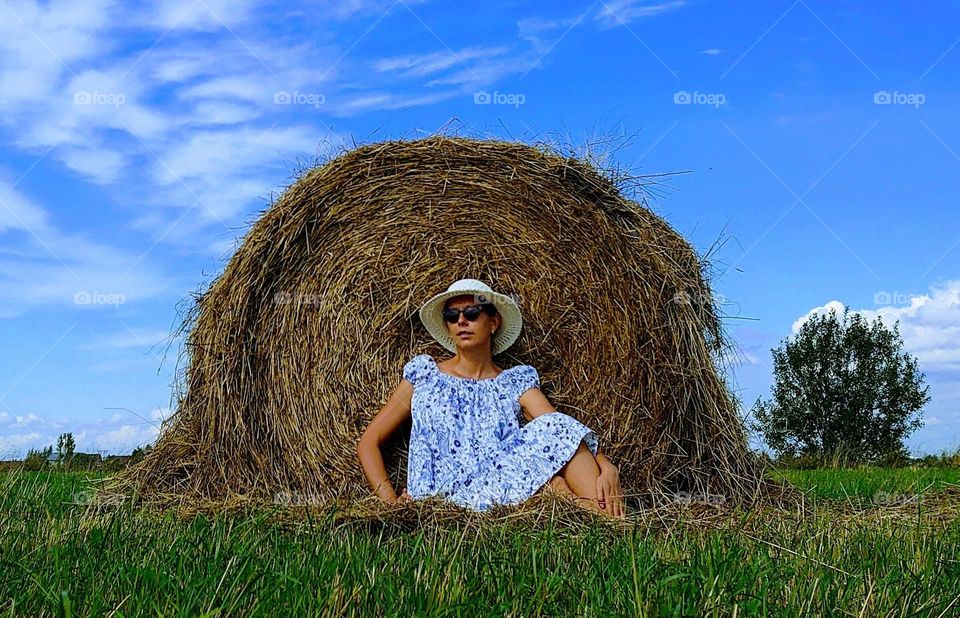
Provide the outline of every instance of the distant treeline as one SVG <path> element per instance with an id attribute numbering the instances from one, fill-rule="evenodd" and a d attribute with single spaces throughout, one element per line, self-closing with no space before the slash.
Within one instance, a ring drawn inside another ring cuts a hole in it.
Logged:
<path id="1" fill-rule="evenodd" d="M 136 449 L 129 455 L 112 455 L 104 456 L 98 453 L 73 452 L 54 454 L 52 446 L 44 449 L 30 449 L 23 460 L 14 460 L 0 461 L 0 470 L 8 470 L 19 469 L 31 471 L 53 470 L 74 471 L 118 471 L 141 460 L 151 449 L 150 445 Z"/>
<path id="2" fill-rule="evenodd" d="M 960 467 L 960 447 L 952 453 L 945 451 L 937 455 L 930 454 L 917 457 L 913 457 L 897 452 L 870 462 L 863 462 L 855 455 L 839 450 L 829 454 L 812 454 L 792 456 L 771 457 L 765 453 L 756 453 L 757 457 L 778 468 L 799 469 L 838 468 L 854 468 L 864 464 L 880 467 L 899 468 L 915 466 L 920 467 Z"/>

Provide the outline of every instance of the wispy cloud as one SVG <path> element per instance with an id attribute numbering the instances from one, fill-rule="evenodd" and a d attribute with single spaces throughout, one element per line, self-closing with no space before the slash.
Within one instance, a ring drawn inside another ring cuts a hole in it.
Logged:
<path id="1" fill-rule="evenodd" d="M 594 18 L 601 26 L 610 28 L 629 23 L 641 19 L 658 15 L 679 9 L 687 5 L 686 0 L 670 0 L 658 2 L 651 2 L 647 0 L 613 0 L 601 3 L 601 8 Z"/>
<path id="2" fill-rule="evenodd" d="M 612 0 L 608 2 L 601 1 L 587 8 L 587 12 L 560 17 L 535 16 L 522 19 L 517 22 L 518 37 L 528 43 L 539 54 L 546 54 L 554 47 L 558 40 L 571 30 L 589 24 L 600 30 L 605 30 L 621 26 L 627 26 L 633 22 L 677 10 L 687 5 L 686 0 L 670 0 L 658 2 L 651 2 L 647 0 Z"/>
<path id="3" fill-rule="evenodd" d="M 0 255 L 0 316 L 9 317 L 20 314 L 33 305 L 50 304 L 78 311 L 115 308 L 120 304 L 150 298 L 168 292 L 170 285 L 169 277 L 145 262 L 135 266 L 129 279 L 121 281 L 119 268 L 133 265 L 137 255 L 123 249 L 76 234 L 63 233 L 52 221 L 50 214 L 15 188 L 9 176 L 0 176 L 0 232 L 4 237 L 4 250 Z"/>
<path id="4" fill-rule="evenodd" d="M 960 280 L 948 280 L 934 284 L 927 293 L 900 298 L 888 292 L 879 291 L 876 298 L 883 304 L 877 308 L 851 309 L 851 313 L 858 313 L 871 322 L 878 318 L 888 329 L 898 323 L 905 350 L 916 356 L 923 370 L 947 372 L 960 371 Z M 834 300 L 812 309 L 793 323 L 791 333 L 796 334 L 803 323 L 815 315 L 823 315 L 834 309 L 839 316 L 843 311 L 843 303 Z"/>

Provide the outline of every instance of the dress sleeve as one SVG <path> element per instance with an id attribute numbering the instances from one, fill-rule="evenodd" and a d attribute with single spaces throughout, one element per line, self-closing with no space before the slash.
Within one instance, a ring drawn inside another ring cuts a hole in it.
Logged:
<path id="1" fill-rule="evenodd" d="M 538 371 L 533 366 L 527 365 L 522 365 L 517 368 L 514 378 L 514 383 L 516 387 L 516 392 L 518 397 L 531 388 L 540 386 Z"/>
<path id="2" fill-rule="evenodd" d="M 419 383 L 427 374 L 429 370 L 429 364 L 430 360 L 427 354 L 420 354 L 409 360 L 403 367 L 403 378 L 415 385 Z"/>

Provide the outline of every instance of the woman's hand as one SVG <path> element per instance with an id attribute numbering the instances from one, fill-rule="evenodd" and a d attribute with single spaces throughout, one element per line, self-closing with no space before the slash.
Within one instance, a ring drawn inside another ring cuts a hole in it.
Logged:
<path id="1" fill-rule="evenodd" d="M 604 458 L 600 463 L 600 468 L 601 472 L 597 480 L 596 485 L 599 506 L 606 512 L 617 517 L 623 517 L 625 514 L 625 506 L 620 485 L 619 472 L 618 468 Z"/>
<path id="2" fill-rule="evenodd" d="M 408 502 L 412 502 L 413 499 L 408 492 L 406 487 L 401 494 L 397 499 L 397 504 L 402 504 Z"/>

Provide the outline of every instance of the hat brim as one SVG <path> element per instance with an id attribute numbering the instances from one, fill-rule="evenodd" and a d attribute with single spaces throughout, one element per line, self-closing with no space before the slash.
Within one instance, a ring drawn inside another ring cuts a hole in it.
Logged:
<path id="1" fill-rule="evenodd" d="M 514 299 L 503 294 L 481 289 L 461 289 L 444 291 L 432 297 L 421 306 L 419 313 L 421 321 L 433 338 L 449 351 L 455 353 L 457 349 L 456 343 L 449 333 L 447 326 L 442 317 L 443 304 L 449 299 L 457 296 L 468 295 L 483 296 L 490 299 L 502 317 L 502 324 L 493 335 L 492 348 L 492 355 L 499 354 L 511 346 L 519 336 L 522 328 L 522 317 L 519 307 Z"/>

